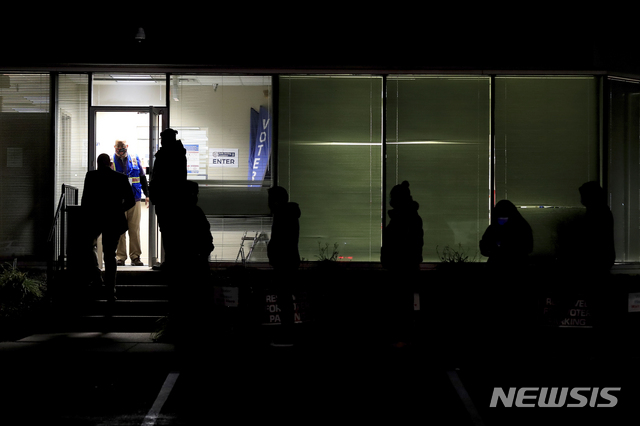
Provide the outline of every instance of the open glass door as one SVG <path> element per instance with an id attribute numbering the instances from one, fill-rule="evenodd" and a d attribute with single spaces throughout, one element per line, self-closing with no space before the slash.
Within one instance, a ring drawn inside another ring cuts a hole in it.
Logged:
<path id="1" fill-rule="evenodd" d="M 155 153 L 159 150 L 160 132 L 167 127 L 167 116 L 165 108 L 159 108 L 149 107 L 149 154 L 149 172 L 152 173 L 153 169 L 153 164 Z M 159 228 L 157 224 L 155 213 L 155 209 L 152 203 L 149 203 L 149 259 L 150 265 L 154 266 L 162 262 L 163 258 L 162 251 L 161 236 Z"/>

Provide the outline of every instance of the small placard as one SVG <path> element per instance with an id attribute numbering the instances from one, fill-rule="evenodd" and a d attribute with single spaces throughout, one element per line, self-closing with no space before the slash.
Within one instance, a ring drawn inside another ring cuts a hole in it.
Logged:
<path id="1" fill-rule="evenodd" d="M 640 312 L 640 293 L 629 293 L 628 298 L 628 312 Z"/>
<path id="2" fill-rule="evenodd" d="M 209 148 L 209 167 L 228 167 L 237 168 L 239 163 L 238 162 L 238 149 L 214 148 Z"/>

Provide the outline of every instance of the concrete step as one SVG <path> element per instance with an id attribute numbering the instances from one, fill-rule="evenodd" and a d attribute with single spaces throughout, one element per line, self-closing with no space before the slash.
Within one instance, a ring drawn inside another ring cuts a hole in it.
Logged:
<path id="1" fill-rule="evenodd" d="M 50 326 L 58 331 L 70 332 L 75 331 L 154 332 L 158 326 L 157 321 L 167 315 L 169 311 L 169 290 L 159 271 L 155 271 L 148 268 L 124 267 L 118 267 L 116 293 L 118 299 L 114 304 L 107 303 L 107 293 L 105 288 L 93 288 L 84 290 L 78 300 L 71 303 Z"/>

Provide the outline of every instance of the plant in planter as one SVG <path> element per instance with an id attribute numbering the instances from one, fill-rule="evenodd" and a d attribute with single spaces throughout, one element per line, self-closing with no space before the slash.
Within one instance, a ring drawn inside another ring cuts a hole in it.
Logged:
<path id="1" fill-rule="evenodd" d="M 446 265 L 469 263 L 470 262 L 475 262 L 477 257 L 477 251 L 470 259 L 470 255 L 466 253 L 464 249 L 461 244 L 458 244 L 458 249 L 452 248 L 447 244 L 444 248 L 441 254 L 439 250 L 437 245 L 436 247 L 436 251 L 441 262 Z"/>
<path id="2" fill-rule="evenodd" d="M 36 312 L 39 305 L 44 299 L 45 289 L 45 282 L 28 277 L 26 272 L 19 271 L 14 262 L 14 265 L 8 264 L 3 265 L 0 275 L 0 319 L 4 324 L 3 328 L 4 333 L 14 332 L 15 327 L 24 325 L 26 319 L 32 318 Z"/>
<path id="3" fill-rule="evenodd" d="M 319 252 L 316 256 L 320 262 L 331 261 L 337 261 L 339 254 L 338 248 L 339 244 L 335 242 L 332 251 L 329 247 L 329 243 L 325 243 L 323 247 L 318 241 Z"/>
<path id="4" fill-rule="evenodd" d="M 27 273 L 19 271 L 15 265 L 5 264 L 0 275 L 0 316 L 7 317 L 21 316 L 29 312 L 32 307 L 44 297 L 44 283 L 28 277 Z"/>

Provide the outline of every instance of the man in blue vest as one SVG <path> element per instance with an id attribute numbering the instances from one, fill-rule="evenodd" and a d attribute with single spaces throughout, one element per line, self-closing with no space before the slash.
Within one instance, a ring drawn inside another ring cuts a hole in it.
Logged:
<path id="1" fill-rule="evenodd" d="M 146 196 L 144 201 L 147 208 L 149 201 L 147 179 L 142 165 L 138 156 L 134 154 L 129 155 L 128 150 L 128 146 L 125 141 L 118 140 L 115 144 L 115 153 L 113 157 L 113 166 L 115 170 L 128 176 L 133 192 L 136 203 L 133 207 L 126 212 L 128 224 L 129 246 L 129 255 L 132 266 L 143 266 L 143 262 L 140 259 L 141 252 L 140 235 L 141 204 L 142 192 Z M 119 241 L 116 256 L 118 265 L 123 266 L 127 257 L 126 242 L 126 234 L 122 234 Z"/>

